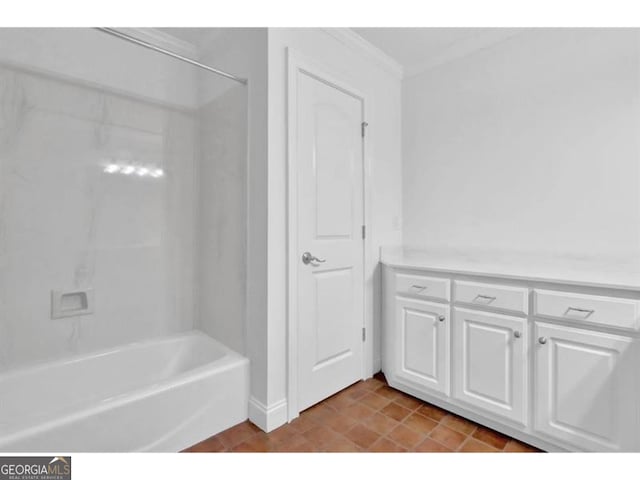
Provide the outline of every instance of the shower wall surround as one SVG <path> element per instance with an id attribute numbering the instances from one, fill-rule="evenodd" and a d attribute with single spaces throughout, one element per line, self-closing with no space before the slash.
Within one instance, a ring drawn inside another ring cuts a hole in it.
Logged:
<path id="1" fill-rule="evenodd" d="M 199 75 L 190 66 L 88 29 L 16 29 L 13 33 L 3 30 L 1 39 L 24 46 L 24 51 L 16 53 L 0 46 L 0 370 L 38 361 L 107 347 L 195 328 L 197 311 L 196 253 L 207 245 L 198 241 L 198 219 L 210 206 L 200 207 L 200 158 L 212 163 L 212 155 L 225 152 L 224 135 L 203 141 L 208 126 L 215 128 L 220 125 L 206 120 L 215 117 L 215 108 L 231 107 L 237 101 L 238 142 L 246 132 L 246 105 L 241 92 L 219 104 L 211 97 L 201 109 L 197 92 Z M 51 290 L 94 290 L 94 314 L 51 320 Z M 55 60 L 37 56 L 44 41 L 49 51 L 62 52 Z M 222 82 L 227 80 L 211 76 L 200 81 Z M 96 59 L 113 70 L 95 68 Z M 212 179 L 216 176 L 208 167 L 202 171 Z M 95 71 L 105 73 L 98 83 Z M 128 72 L 123 75 L 125 59 Z"/>
<path id="2" fill-rule="evenodd" d="M 198 255 L 198 282 L 200 293 L 198 327 L 238 352 L 245 353 L 246 280 L 247 230 L 247 121 L 247 101 L 246 88 L 240 84 L 230 88 L 200 108 L 201 153 L 200 184 L 199 237 L 200 241 Z"/>

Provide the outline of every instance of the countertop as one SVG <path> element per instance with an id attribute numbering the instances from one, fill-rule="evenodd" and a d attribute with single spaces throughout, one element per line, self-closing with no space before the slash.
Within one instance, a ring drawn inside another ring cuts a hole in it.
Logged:
<path id="1" fill-rule="evenodd" d="M 394 248 L 381 248 L 380 262 L 390 267 L 469 275 L 486 276 L 528 281 L 574 285 L 601 288 L 630 290 L 640 292 L 640 259 L 630 259 L 622 257 L 573 257 L 557 255 L 508 252 L 468 252 L 448 250 L 425 250 Z"/>

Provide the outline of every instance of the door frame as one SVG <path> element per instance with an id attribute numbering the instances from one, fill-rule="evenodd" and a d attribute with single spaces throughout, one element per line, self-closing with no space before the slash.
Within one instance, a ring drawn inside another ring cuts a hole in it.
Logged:
<path id="1" fill-rule="evenodd" d="M 302 72 L 338 89 L 351 96 L 360 100 L 362 105 L 362 122 L 366 121 L 367 96 L 358 89 L 353 87 L 333 73 L 331 69 L 303 55 L 287 46 L 287 90 L 286 94 L 287 106 L 286 130 L 287 134 L 287 243 L 286 247 L 287 253 L 287 373 L 287 420 L 291 421 L 299 416 L 298 401 L 298 277 L 298 254 L 297 235 L 298 195 L 297 182 L 298 170 L 295 155 L 297 144 L 297 100 L 298 92 L 296 78 L 297 72 Z M 374 313 L 373 294 L 373 280 L 367 282 L 367 275 L 371 269 L 367 267 L 372 264 L 371 219 L 371 181 L 370 162 L 367 150 L 367 136 L 362 137 L 363 220 L 367 232 L 363 241 L 363 326 L 366 330 L 365 340 L 362 344 L 362 379 L 369 377 L 373 374 L 373 317 Z"/>

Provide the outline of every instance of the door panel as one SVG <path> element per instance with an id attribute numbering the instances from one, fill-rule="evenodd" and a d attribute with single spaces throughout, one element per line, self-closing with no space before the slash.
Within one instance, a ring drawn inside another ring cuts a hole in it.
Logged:
<path id="1" fill-rule="evenodd" d="M 395 338 L 397 339 L 398 363 L 396 370 L 398 378 L 438 392 L 448 393 L 449 357 L 449 332 L 448 309 L 446 305 L 417 300 L 411 300 L 397 297 L 396 327 Z"/>
<path id="2" fill-rule="evenodd" d="M 637 436 L 638 415 L 633 400 L 636 396 L 637 386 L 635 375 L 637 354 L 635 344 L 631 338 L 556 325 L 536 322 L 536 410 L 535 427 L 538 431 L 588 450 L 602 451 L 619 450 L 628 451 L 638 447 Z"/>
<path id="3" fill-rule="evenodd" d="M 298 69 L 295 79 L 296 91 L 295 160 L 298 172 L 297 184 L 298 318 L 298 409 L 302 410 L 320 401 L 362 378 L 363 276 L 363 241 L 360 234 L 363 221 L 363 149 L 360 131 L 363 109 L 362 100 L 327 82 Z M 309 252 L 319 259 L 306 264 L 301 261 L 302 252 Z"/>
<path id="4" fill-rule="evenodd" d="M 520 424 L 526 424 L 527 373 L 527 347 L 528 337 L 525 319 L 458 308 L 454 308 L 454 396 L 458 399 Z"/>

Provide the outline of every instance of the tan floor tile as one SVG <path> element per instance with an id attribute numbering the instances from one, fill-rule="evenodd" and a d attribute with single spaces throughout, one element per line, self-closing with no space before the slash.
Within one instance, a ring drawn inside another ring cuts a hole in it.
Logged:
<path id="1" fill-rule="evenodd" d="M 322 423 L 335 414 L 336 410 L 323 402 L 308 409 L 300 414 L 318 423 Z"/>
<path id="2" fill-rule="evenodd" d="M 364 404 L 377 411 L 389 404 L 391 400 L 382 396 L 378 395 L 373 392 L 371 392 L 361 398 L 359 401 Z"/>
<path id="3" fill-rule="evenodd" d="M 401 421 L 408 416 L 412 411 L 394 402 L 386 406 L 379 411 L 384 414 L 392 418 L 397 421 Z"/>
<path id="4" fill-rule="evenodd" d="M 403 394 L 394 400 L 394 402 L 410 410 L 415 410 L 425 403 L 419 400 L 414 397 Z"/>
<path id="5" fill-rule="evenodd" d="M 488 453 L 491 452 L 499 452 L 499 450 L 489 445 L 470 437 L 465 442 L 459 449 L 460 452 L 484 452 Z"/>
<path id="6" fill-rule="evenodd" d="M 384 385 L 374 391 L 376 392 L 375 393 L 382 396 L 390 399 L 391 400 L 398 398 L 401 394 L 402 393 L 386 385 Z"/>
<path id="7" fill-rule="evenodd" d="M 534 452 L 538 449 L 470 421 L 389 387 L 383 374 L 378 372 L 373 378 L 359 382 L 301 413 L 297 419 L 267 434 L 248 421 L 244 422 L 188 448 L 184 452 L 209 452 L 232 451 L 261 452 L 279 451 L 286 452 L 313 452 L 317 451 L 340 452 L 372 451 L 377 452 L 414 451 L 418 452 L 483 451 Z"/>
<path id="8" fill-rule="evenodd" d="M 369 390 L 366 389 L 362 387 L 359 388 L 351 387 L 347 390 L 346 396 L 349 398 L 353 401 L 358 401 L 363 397 L 369 393 Z"/>
<path id="9" fill-rule="evenodd" d="M 530 445 L 521 442 L 513 439 L 508 442 L 503 451 L 507 452 L 522 453 L 538 453 L 541 451 L 536 448 Z"/>
<path id="10" fill-rule="evenodd" d="M 355 401 L 349 394 L 348 390 L 344 390 L 328 398 L 325 402 L 334 409 L 339 411 L 341 409 L 353 404 Z"/>
<path id="11" fill-rule="evenodd" d="M 369 407 L 360 403 L 356 403 L 341 410 L 340 413 L 353 418 L 359 421 L 363 420 L 373 415 L 375 411 Z"/>
<path id="12" fill-rule="evenodd" d="M 442 425 L 438 425 L 430 434 L 429 436 L 433 439 L 451 449 L 456 450 L 464 441 L 467 437 L 463 434 L 447 427 Z"/>
<path id="13" fill-rule="evenodd" d="M 374 452 L 406 452 L 407 450 L 403 447 L 390 440 L 387 438 L 381 438 L 373 444 L 367 451 Z"/>
<path id="14" fill-rule="evenodd" d="M 344 433 L 355 425 L 359 421 L 352 417 L 339 413 L 335 413 L 332 417 L 328 418 L 323 424 L 327 426 L 333 430 L 339 433 Z"/>
<path id="15" fill-rule="evenodd" d="M 473 432 L 472 436 L 477 439 L 496 448 L 500 450 L 504 448 L 507 444 L 510 438 L 500 433 L 485 427 L 480 426 Z"/>
<path id="16" fill-rule="evenodd" d="M 270 439 L 276 443 L 279 443 L 284 441 L 298 433 L 300 433 L 290 424 L 286 424 L 272 431 L 268 434 Z"/>
<path id="17" fill-rule="evenodd" d="M 306 440 L 301 434 L 297 434 L 284 442 L 275 445 L 276 451 L 283 452 L 312 452 L 317 451 L 317 446 L 315 446 Z"/>
<path id="18" fill-rule="evenodd" d="M 386 383 L 376 378 L 371 378 L 369 379 L 368 379 L 364 382 L 366 389 L 370 391 L 374 391 L 381 387 L 382 386 Z"/>
<path id="19" fill-rule="evenodd" d="M 359 446 L 365 448 L 365 449 L 372 445 L 376 441 L 380 438 L 380 435 L 376 432 L 360 424 L 358 424 L 352 428 L 352 429 L 345 433 L 345 436 Z"/>
<path id="20" fill-rule="evenodd" d="M 340 435 L 336 432 L 324 426 L 319 425 L 301 434 L 310 442 L 310 443 L 321 446 L 330 442 L 337 440 Z"/>
<path id="21" fill-rule="evenodd" d="M 410 428 L 417 432 L 425 435 L 432 431 L 438 424 L 435 420 L 414 412 L 404 419 L 403 423 Z"/>
<path id="22" fill-rule="evenodd" d="M 450 452 L 454 451 L 449 448 L 430 438 L 427 438 L 415 447 L 414 450 L 416 452 L 435 452 L 433 453 L 439 452 L 443 453 L 446 452 Z"/>
<path id="23" fill-rule="evenodd" d="M 251 437 L 261 430 L 259 429 L 249 422 L 244 422 L 220 433 L 218 436 L 219 439 L 226 448 L 230 449 L 243 442 Z"/>
<path id="24" fill-rule="evenodd" d="M 447 414 L 440 422 L 440 423 L 454 430 L 458 431 L 467 435 L 471 434 L 477 427 L 477 424 L 457 415 L 453 414 Z"/>
<path id="25" fill-rule="evenodd" d="M 362 421 L 362 424 L 371 429 L 382 435 L 385 435 L 399 425 L 399 422 L 379 412 L 377 412 L 372 416 Z"/>
<path id="26" fill-rule="evenodd" d="M 214 436 L 197 444 L 187 449 L 183 452 L 221 452 L 226 450 L 226 448 L 217 436 Z"/>
<path id="27" fill-rule="evenodd" d="M 270 440 L 266 433 L 255 435 L 239 444 L 234 447 L 231 451 L 238 452 L 271 452 L 276 450 L 276 444 Z"/>
<path id="28" fill-rule="evenodd" d="M 322 451 L 329 452 L 360 452 L 364 450 L 345 437 L 341 435 L 339 437 L 332 441 L 322 446 Z"/>
<path id="29" fill-rule="evenodd" d="M 296 432 L 302 433 L 316 426 L 317 423 L 303 415 L 302 415 L 295 419 L 289 424 L 293 430 L 298 431 Z"/>
<path id="30" fill-rule="evenodd" d="M 387 435 L 387 437 L 407 449 L 411 449 L 420 443 L 425 437 L 425 435 L 418 433 L 414 430 L 409 428 L 402 424 L 400 424 L 393 430 Z"/>
<path id="31" fill-rule="evenodd" d="M 433 419 L 439 422 L 441 420 L 448 414 L 448 412 L 434 405 L 429 404 L 425 404 L 420 406 L 416 411 L 421 414 L 428 417 Z"/>

